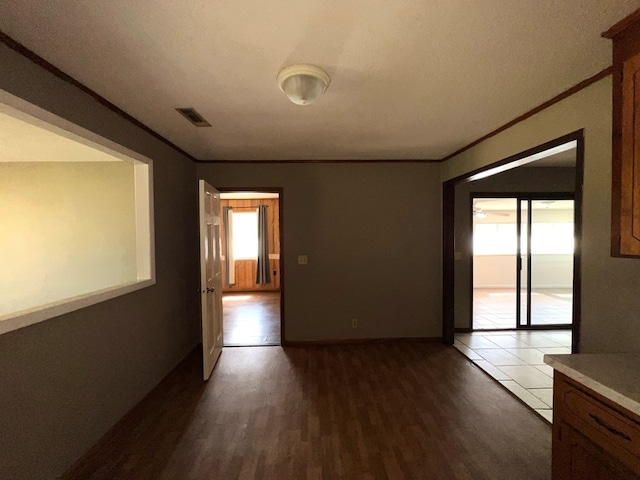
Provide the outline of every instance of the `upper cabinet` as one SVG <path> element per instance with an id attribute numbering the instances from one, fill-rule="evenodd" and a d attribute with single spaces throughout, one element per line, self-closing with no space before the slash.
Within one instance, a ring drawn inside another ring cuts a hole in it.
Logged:
<path id="1" fill-rule="evenodd" d="M 611 217 L 611 254 L 618 257 L 640 257 L 640 9 L 606 31 L 603 36 L 613 40 L 613 157 Z"/>
<path id="2" fill-rule="evenodd" d="M 609 29 L 603 36 L 613 40 L 613 140 L 612 201 L 612 255 L 624 257 L 640 257 L 640 10 L 638 10 Z"/>

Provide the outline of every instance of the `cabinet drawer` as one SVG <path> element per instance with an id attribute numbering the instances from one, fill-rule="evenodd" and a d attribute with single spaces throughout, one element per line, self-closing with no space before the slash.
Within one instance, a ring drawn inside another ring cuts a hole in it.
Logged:
<path id="1" fill-rule="evenodd" d="M 573 425 L 577 430 L 581 431 L 604 449 L 619 454 L 623 453 L 620 449 L 629 454 L 640 459 L 640 424 L 616 411 L 605 404 L 568 384 L 568 388 L 564 393 L 562 400 L 567 410 L 567 422 Z"/>

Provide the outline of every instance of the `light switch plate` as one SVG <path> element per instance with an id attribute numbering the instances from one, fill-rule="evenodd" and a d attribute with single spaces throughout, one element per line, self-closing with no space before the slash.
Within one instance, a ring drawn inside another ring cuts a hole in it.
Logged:
<path id="1" fill-rule="evenodd" d="M 308 263 L 308 259 L 307 255 L 298 255 L 298 264 L 301 265 L 307 265 Z"/>

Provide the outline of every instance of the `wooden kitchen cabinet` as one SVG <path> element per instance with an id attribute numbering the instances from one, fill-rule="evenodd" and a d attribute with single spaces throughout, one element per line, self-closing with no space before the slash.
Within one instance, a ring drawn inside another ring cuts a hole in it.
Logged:
<path id="1" fill-rule="evenodd" d="M 554 411 L 552 457 L 553 480 L 640 480 L 640 417 L 556 370 L 554 374 Z"/>
<path id="2" fill-rule="evenodd" d="M 640 257 L 640 9 L 605 32 L 603 36 L 613 40 L 613 117 L 612 209 L 612 232 L 611 251 L 613 256 L 623 256 Z"/>

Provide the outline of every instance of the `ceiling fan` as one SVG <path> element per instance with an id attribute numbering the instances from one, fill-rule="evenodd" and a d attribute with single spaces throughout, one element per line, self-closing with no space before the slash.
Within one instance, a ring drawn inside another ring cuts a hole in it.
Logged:
<path id="1" fill-rule="evenodd" d="M 486 212 L 474 202 L 473 207 L 473 216 L 477 218 L 485 218 L 488 216 L 500 216 L 507 217 L 511 214 L 504 212 L 490 211 Z"/>

